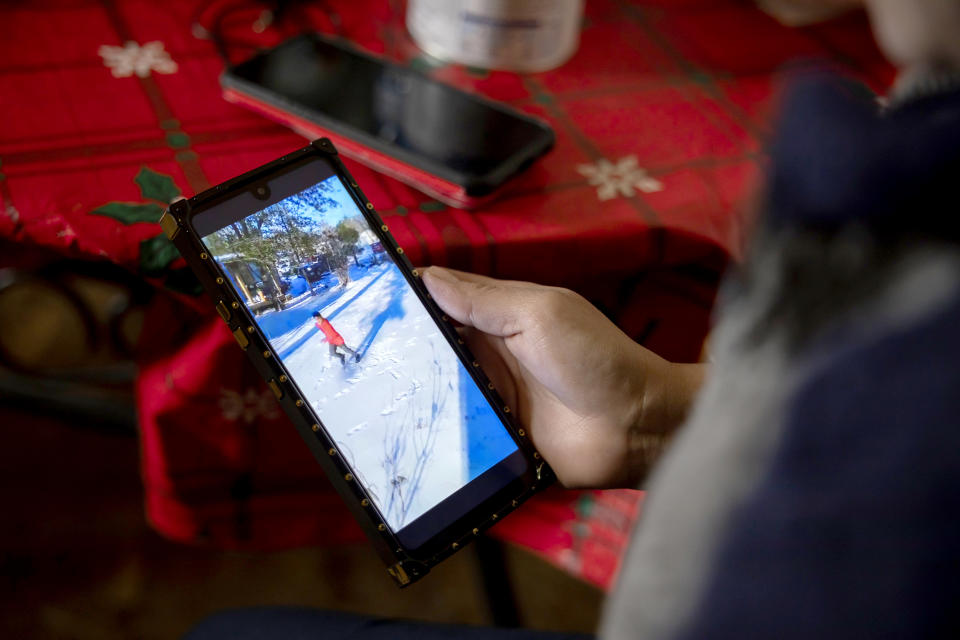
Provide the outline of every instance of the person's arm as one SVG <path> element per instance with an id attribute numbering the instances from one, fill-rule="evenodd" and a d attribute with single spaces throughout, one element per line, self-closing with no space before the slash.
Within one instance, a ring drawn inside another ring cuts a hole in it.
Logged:
<path id="1" fill-rule="evenodd" d="M 423 279 L 435 301 L 449 316 L 464 325 L 464 335 L 477 358 L 523 425 L 528 429 L 535 445 L 566 487 L 636 487 L 665 440 L 684 419 L 706 373 L 704 364 L 672 364 L 634 342 L 582 297 L 569 290 L 523 282 L 505 281 L 433 267 L 424 270 Z"/>

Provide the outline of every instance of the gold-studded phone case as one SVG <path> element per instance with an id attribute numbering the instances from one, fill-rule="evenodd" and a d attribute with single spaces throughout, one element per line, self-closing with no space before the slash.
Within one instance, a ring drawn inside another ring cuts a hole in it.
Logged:
<path id="1" fill-rule="evenodd" d="M 159 220 L 163 230 L 187 261 L 212 299 L 217 311 L 283 408 L 386 564 L 388 573 L 401 588 L 423 577 L 432 566 L 446 558 L 554 480 L 553 472 L 542 460 L 527 436 L 470 353 L 454 327 L 430 298 L 417 272 L 340 160 L 332 143 L 324 137 L 299 150 L 185 200 L 174 202 Z M 333 441 L 289 374 L 217 262 L 206 251 L 192 224 L 193 216 L 260 182 L 283 173 L 293 167 L 318 157 L 328 162 L 362 211 L 382 244 L 426 307 L 529 463 L 529 470 L 506 488 L 482 500 L 463 516 L 416 549 L 406 548 L 383 520 L 363 486 L 357 480 Z"/>

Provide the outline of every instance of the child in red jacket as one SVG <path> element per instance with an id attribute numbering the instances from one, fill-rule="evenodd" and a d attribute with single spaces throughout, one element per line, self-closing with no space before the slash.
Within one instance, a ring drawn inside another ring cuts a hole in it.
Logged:
<path id="1" fill-rule="evenodd" d="M 324 334 L 326 342 L 329 344 L 330 356 L 339 358 L 342 365 L 345 365 L 346 358 L 344 354 L 338 350 L 342 350 L 352 355 L 355 361 L 359 361 L 360 355 L 354 350 L 346 346 L 345 342 L 342 336 L 336 331 L 332 325 L 318 310 L 312 314 L 315 320 L 316 327 Z"/>

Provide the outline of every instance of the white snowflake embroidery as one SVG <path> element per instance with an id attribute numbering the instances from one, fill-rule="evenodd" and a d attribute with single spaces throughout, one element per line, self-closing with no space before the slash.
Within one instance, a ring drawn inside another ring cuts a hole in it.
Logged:
<path id="1" fill-rule="evenodd" d="M 69 240 L 73 240 L 77 235 L 74 229 L 69 224 L 65 224 L 63 228 L 56 233 L 56 237 L 65 239 Z"/>
<path id="2" fill-rule="evenodd" d="M 272 419 L 278 416 L 277 405 L 272 395 L 266 391 L 259 392 L 251 388 L 242 393 L 229 389 L 221 389 L 220 406 L 223 417 L 228 420 L 235 421 L 242 419 L 246 424 L 250 424 L 260 417 Z"/>
<path id="3" fill-rule="evenodd" d="M 140 45 L 133 41 L 128 41 L 122 47 L 103 45 L 99 48 L 98 53 L 103 59 L 105 66 L 110 68 L 113 76 L 119 78 L 135 75 L 144 78 L 155 72 L 163 74 L 172 74 L 176 72 L 178 67 L 165 50 L 162 41 L 153 41 Z"/>
<path id="4" fill-rule="evenodd" d="M 663 190 L 663 184 L 658 180 L 650 176 L 645 169 L 638 166 L 637 156 L 629 155 L 613 163 L 606 159 L 602 159 L 594 164 L 588 164 L 578 165 L 577 171 L 588 179 L 589 184 L 597 187 L 598 200 L 605 201 L 619 196 L 630 197 L 635 195 L 635 189 L 645 193 L 653 193 Z"/>

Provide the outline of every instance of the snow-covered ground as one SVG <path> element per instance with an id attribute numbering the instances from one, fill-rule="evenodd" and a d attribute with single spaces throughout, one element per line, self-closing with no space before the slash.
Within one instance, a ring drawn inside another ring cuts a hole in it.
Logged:
<path id="1" fill-rule="evenodd" d="M 290 373 L 342 451 L 392 529 L 402 528 L 510 453 L 516 448 L 454 353 L 395 265 L 388 261 L 368 269 L 353 268 L 347 288 L 336 287 L 316 296 L 303 295 L 281 312 L 272 312 L 257 319 Z M 348 361 L 345 367 L 329 353 L 329 347 L 311 315 L 319 309 L 361 358 L 359 362 Z"/>

